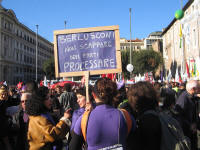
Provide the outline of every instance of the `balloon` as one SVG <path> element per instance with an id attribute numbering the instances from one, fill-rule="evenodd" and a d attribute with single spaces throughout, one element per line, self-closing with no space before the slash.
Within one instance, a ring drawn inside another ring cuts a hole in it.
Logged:
<path id="1" fill-rule="evenodd" d="M 179 20 L 183 18 L 184 14 L 183 10 L 177 10 L 175 13 L 175 18 Z"/>
<path id="2" fill-rule="evenodd" d="M 126 68 L 128 70 L 126 71 L 132 72 L 134 68 L 132 64 L 128 64 Z"/>

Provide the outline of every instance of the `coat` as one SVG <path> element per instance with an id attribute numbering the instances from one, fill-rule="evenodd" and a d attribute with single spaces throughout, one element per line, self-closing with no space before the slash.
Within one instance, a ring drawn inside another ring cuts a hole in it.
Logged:
<path id="1" fill-rule="evenodd" d="M 24 119 L 25 113 L 21 107 L 18 112 L 12 117 L 12 121 L 14 125 L 18 128 L 18 131 L 16 136 L 17 138 L 16 143 L 16 147 L 14 148 L 18 149 L 23 150 L 28 150 L 29 148 L 27 139 L 28 125 L 28 115 L 26 114 L 27 115 L 26 122 Z"/>
<path id="2" fill-rule="evenodd" d="M 127 124 L 123 115 L 119 110 L 111 106 L 104 104 L 98 103 L 100 104 L 97 104 L 96 108 L 91 111 L 88 121 L 87 128 L 86 138 L 87 140 L 88 150 L 104 149 L 108 149 L 121 145 L 125 150 L 126 144 L 126 138 L 128 133 Z M 73 130 L 72 140 L 71 141 L 69 147 L 70 150 L 80 150 L 81 144 L 82 146 L 81 141 L 83 135 L 82 133 L 81 126 L 82 116 L 78 118 L 78 119 Z M 131 132 L 134 132 L 135 126 L 136 128 L 135 120 L 132 116 L 131 118 L 132 124 Z"/>
<path id="3" fill-rule="evenodd" d="M 60 104 L 61 108 L 61 115 L 63 115 L 66 110 L 70 108 L 73 110 L 71 111 L 73 111 L 78 108 L 79 108 L 77 103 L 77 99 L 76 95 L 72 92 L 69 92 L 65 91 L 66 92 L 62 93 L 59 99 Z"/>
<path id="4" fill-rule="evenodd" d="M 175 109 L 175 110 L 179 113 L 180 117 L 178 120 L 183 129 L 185 135 L 189 137 L 190 137 L 192 133 L 190 129 L 190 125 L 193 123 L 196 123 L 197 119 L 196 121 L 196 114 L 195 97 L 191 95 L 186 91 L 184 91 L 178 98 L 176 102 Z"/>
<path id="5" fill-rule="evenodd" d="M 6 114 L 6 109 L 11 106 L 14 106 L 19 105 L 20 101 L 20 99 L 18 97 L 16 98 L 9 97 L 8 100 L 0 100 L 0 138 L 3 137 L 9 136 L 8 135 L 8 134 L 10 130 L 9 126 L 8 117 Z"/>
<path id="6" fill-rule="evenodd" d="M 56 140 L 64 138 L 66 134 L 69 130 L 70 129 L 64 121 L 59 121 L 55 126 L 46 118 L 42 116 L 29 116 L 29 125 L 28 132 L 27 136 L 30 148 L 30 150 L 51 150 L 53 146 L 52 142 L 53 143 Z"/>

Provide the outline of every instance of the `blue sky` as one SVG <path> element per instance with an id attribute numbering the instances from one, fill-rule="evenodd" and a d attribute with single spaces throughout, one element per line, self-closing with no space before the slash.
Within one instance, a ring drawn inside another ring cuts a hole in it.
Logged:
<path id="1" fill-rule="evenodd" d="M 175 11 L 181 7 L 181 0 L 120 0 L 56 0 L 2 0 L 2 6 L 8 9 L 12 9 L 15 13 L 19 21 L 31 29 L 31 30 L 36 31 L 35 25 L 38 24 L 39 26 L 39 34 L 43 37 L 52 42 L 53 42 L 53 30 L 60 30 L 64 29 L 64 21 L 67 20 L 67 29 L 82 28 L 101 26 L 119 25 L 120 31 L 120 36 L 129 39 L 130 37 L 130 23 L 129 8 L 132 8 L 131 27 L 132 29 L 132 38 L 143 38 L 147 37 L 150 33 L 156 31 L 160 31 L 168 25 L 172 21 L 174 17 Z M 182 0 L 184 5 L 188 0 Z"/>

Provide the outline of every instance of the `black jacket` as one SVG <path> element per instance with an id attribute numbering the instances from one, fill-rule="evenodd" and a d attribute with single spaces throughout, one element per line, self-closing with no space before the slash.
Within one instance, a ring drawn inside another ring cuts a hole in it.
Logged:
<path id="1" fill-rule="evenodd" d="M 15 149 L 26 150 L 30 149 L 29 148 L 27 138 L 28 126 L 28 122 L 29 121 L 25 122 L 23 116 L 24 118 L 24 112 L 22 108 L 13 116 L 13 123 L 17 128 L 18 126 L 18 131 L 16 136 L 17 138 L 16 144 L 15 145 Z"/>
<path id="2" fill-rule="evenodd" d="M 19 97 L 13 98 L 14 97 L 9 97 L 8 100 L 0 100 L 0 137 L 4 137 L 8 136 L 9 132 L 9 124 L 8 119 L 9 119 L 7 115 L 6 114 L 6 109 L 11 106 L 14 106 L 19 105 L 20 101 L 20 98 Z"/>

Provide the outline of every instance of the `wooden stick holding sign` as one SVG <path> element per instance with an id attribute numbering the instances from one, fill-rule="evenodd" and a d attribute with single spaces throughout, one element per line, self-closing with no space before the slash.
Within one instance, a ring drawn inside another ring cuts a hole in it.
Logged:
<path id="1" fill-rule="evenodd" d="M 85 71 L 87 72 L 84 72 L 85 77 L 85 81 L 86 93 L 86 103 L 89 103 L 90 102 L 89 95 L 89 71 Z"/>

